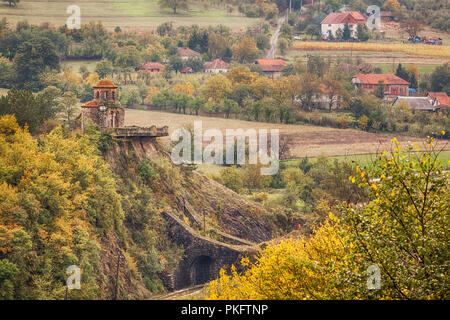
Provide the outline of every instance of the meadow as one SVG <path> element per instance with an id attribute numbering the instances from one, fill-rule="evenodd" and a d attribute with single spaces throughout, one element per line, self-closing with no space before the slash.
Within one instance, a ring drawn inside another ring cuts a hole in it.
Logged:
<path id="1" fill-rule="evenodd" d="M 182 11 L 175 15 L 168 9 L 161 9 L 158 5 L 157 0 L 95 0 L 91 1 L 85 0 L 70 1 L 66 0 L 45 1 L 33 0 L 23 0 L 15 7 L 10 7 L 6 2 L 0 3 L 0 17 L 6 17 L 8 21 L 14 23 L 25 20 L 36 25 L 47 21 L 52 25 L 64 25 L 69 16 L 66 12 L 68 5 L 78 5 L 81 10 L 81 24 L 101 21 L 105 27 L 112 29 L 118 26 L 125 30 L 136 31 L 152 30 L 162 23 L 172 21 L 175 26 L 196 24 L 200 26 L 217 25 L 221 24 L 226 25 L 237 31 L 243 30 L 258 20 L 254 18 L 248 18 L 241 15 L 236 8 L 230 15 L 224 7 L 211 6 L 206 9 L 199 1 L 191 5 L 188 11 Z"/>

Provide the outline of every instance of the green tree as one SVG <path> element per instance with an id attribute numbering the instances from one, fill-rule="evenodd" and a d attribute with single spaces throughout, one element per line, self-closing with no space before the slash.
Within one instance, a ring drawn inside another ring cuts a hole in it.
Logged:
<path id="1" fill-rule="evenodd" d="M 77 105 L 79 102 L 79 100 L 74 93 L 70 91 L 66 91 L 63 95 L 59 100 L 60 106 L 61 106 L 61 110 L 65 113 L 67 121 L 67 124 L 72 128 L 72 124 L 71 120 L 76 110 Z"/>
<path id="2" fill-rule="evenodd" d="M 370 36 L 369 37 L 369 32 L 368 32 L 366 24 L 357 23 L 357 37 L 359 40 L 364 42 L 369 40 Z"/>
<path id="3" fill-rule="evenodd" d="M 351 37 L 351 32 L 349 26 L 349 25 L 347 22 L 344 26 L 342 37 L 343 40 L 346 41 L 350 39 Z"/>
<path id="4" fill-rule="evenodd" d="M 186 10 L 188 9 L 189 1 L 187 0 L 158 0 L 158 3 L 161 8 L 168 8 L 172 9 L 174 14 L 177 14 L 177 10 Z"/>
<path id="5" fill-rule="evenodd" d="M 365 268 L 374 264 L 381 270 L 382 282 L 381 290 L 374 290 L 372 294 L 377 298 L 402 299 L 446 299 L 448 295 L 448 265 L 450 250 L 447 238 L 450 224 L 450 193 L 448 189 L 449 174 L 438 159 L 439 153 L 433 140 L 429 139 L 425 147 L 425 152 L 418 152 L 419 146 L 410 145 L 404 152 L 395 138 L 392 152 L 383 154 L 376 160 L 372 169 L 367 171 L 360 168 L 355 176 L 349 179 L 361 188 L 369 192 L 370 201 L 358 208 L 354 206 L 345 206 L 343 219 L 355 244 L 355 252 L 351 257 L 365 262 Z M 368 292 L 361 285 L 358 291 Z"/>
<path id="6" fill-rule="evenodd" d="M 110 61 L 105 59 L 105 60 L 100 61 L 96 66 L 95 72 L 98 74 L 100 79 L 106 78 L 107 77 L 112 74 L 113 70 L 113 66 L 111 62 Z"/>
<path id="7" fill-rule="evenodd" d="M 450 95 L 450 65 L 447 63 L 443 65 L 436 68 L 432 74 L 431 79 L 431 87 L 432 91 L 439 92 L 443 91 L 447 92 L 448 95 Z"/>
<path id="8" fill-rule="evenodd" d="M 400 62 L 396 70 L 396 76 L 400 77 L 401 78 L 406 81 L 409 81 L 409 74 L 405 68 L 403 67 L 401 63 Z"/>
<path id="9" fill-rule="evenodd" d="M 38 89 L 40 85 L 39 78 L 39 74 L 43 72 L 47 68 L 56 70 L 60 70 L 59 57 L 55 46 L 50 39 L 43 37 L 37 37 L 25 42 L 19 46 L 14 59 L 14 64 L 17 76 L 17 80 L 19 87 L 23 88 L 25 87 L 34 90 Z"/>
<path id="10" fill-rule="evenodd" d="M 380 80 L 374 92 L 374 94 L 377 98 L 382 99 L 384 99 L 385 95 L 385 91 L 386 87 L 384 81 L 382 80 Z"/>

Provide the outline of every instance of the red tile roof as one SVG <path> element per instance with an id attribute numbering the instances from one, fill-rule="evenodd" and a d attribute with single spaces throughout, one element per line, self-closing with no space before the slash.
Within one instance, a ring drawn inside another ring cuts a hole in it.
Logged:
<path id="1" fill-rule="evenodd" d="M 410 83 L 395 75 L 391 74 L 359 74 L 352 77 L 354 78 L 358 78 L 362 84 L 377 84 L 381 81 L 382 81 L 387 85 L 408 85 L 408 87 Z"/>
<path id="2" fill-rule="evenodd" d="M 278 59 L 256 59 L 255 62 L 255 64 L 264 65 L 268 65 L 273 66 L 277 65 L 278 66 L 287 66 L 287 64 L 284 60 Z"/>
<path id="3" fill-rule="evenodd" d="M 436 100 L 437 99 L 440 105 L 445 105 L 450 106 L 450 96 L 449 98 L 446 92 L 429 92 L 428 95 L 432 100 Z"/>
<path id="4" fill-rule="evenodd" d="M 200 56 L 201 54 L 187 47 L 181 47 L 177 48 L 179 56 L 184 57 L 193 57 Z"/>
<path id="5" fill-rule="evenodd" d="M 323 24 L 342 24 L 349 23 L 353 24 L 358 23 L 365 23 L 366 21 L 364 17 L 362 14 L 356 11 L 347 11 L 345 12 L 331 13 L 320 23 Z"/>
<path id="6" fill-rule="evenodd" d="M 99 81 L 93 88 L 117 88 L 117 86 L 115 86 L 113 82 L 107 79 L 103 79 Z"/>
<path id="7" fill-rule="evenodd" d="M 287 66 L 286 62 L 280 59 L 256 59 L 254 64 L 258 65 L 263 72 L 281 72 L 285 66 Z"/>
<path id="8" fill-rule="evenodd" d="M 99 104 L 98 100 L 92 100 L 88 102 L 81 106 L 83 108 L 98 108 L 100 106 L 100 102 Z"/>
<path id="9" fill-rule="evenodd" d="M 187 66 L 181 69 L 181 73 L 186 73 L 193 72 L 193 69 L 190 67 Z"/>
<path id="10" fill-rule="evenodd" d="M 204 69 L 227 69 L 228 65 L 226 62 L 221 59 L 216 59 L 209 62 L 207 62 L 204 67 Z"/>
<path id="11" fill-rule="evenodd" d="M 159 63 L 155 62 L 150 62 L 146 63 L 137 69 L 140 70 L 148 70 L 157 69 L 162 70 L 160 69 L 165 69 L 165 66 Z"/>

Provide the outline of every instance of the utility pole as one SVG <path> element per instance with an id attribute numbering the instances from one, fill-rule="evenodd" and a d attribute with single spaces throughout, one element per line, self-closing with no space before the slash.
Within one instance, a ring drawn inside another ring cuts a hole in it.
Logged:
<path id="1" fill-rule="evenodd" d="M 292 0 L 290 0 L 289 5 L 289 13 L 291 13 L 292 7 Z"/>

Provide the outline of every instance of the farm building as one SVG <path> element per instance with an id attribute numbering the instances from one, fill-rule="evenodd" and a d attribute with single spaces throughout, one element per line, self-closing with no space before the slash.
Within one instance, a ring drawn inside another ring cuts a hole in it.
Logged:
<path id="1" fill-rule="evenodd" d="M 178 53 L 182 60 L 187 60 L 190 58 L 201 58 L 202 55 L 200 53 L 193 50 L 187 47 L 179 47 L 178 49 L 177 47 Z"/>
<path id="2" fill-rule="evenodd" d="M 155 62 L 148 62 L 139 67 L 135 69 L 137 70 L 135 71 L 146 71 L 152 73 L 158 73 L 162 71 L 166 68 L 165 66 L 159 63 Z"/>
<path id="3" fill-rule="evenodd" d="M 78 119 L 81 118 L 81 124 L 84 124 L 83 118 L 89 118 L 97 125 L 103 128 L 110 127 L 123 127 L 124 125 L 125 111 L 117 100 L 117 95 L 116 91 L 118 87 L 113 84 L 110 80 L 102 79 L 93 87 L 94 91 L 94 99 L 81 106 L 82 110 Z"/>
<path id="4" fill-rule="evenodd" d="M 345 25 L 348 24 L 351 33 L 351 37 L 356 38 L 357 36 L 357 24 L 362 24 L 366 23 L 366 20 L 362 14 L 356 11 L 347 11 L 343 12 L 338 12 L 329 14 L 321 23 L 321 28 L 322 34 L 326 34 L 330 35 L 331 33 L 335 38 L 337 30 L 344 30 Z"/>
<path id="5" fill-rule="evenodd" d="M 450 106 L 450 96 L 449 98 L 446 92 L 428 92 L 427 97 L 431 100 L 433 101 L 434 105 L 441 106 Z"/>
<path id="6" fill-rule="evenodd" d="M 281 76 L 283 70 L 287 65 L 287 64 L 284 60 L 278 59 L 256 59 L 254 63 L 256 65 L 261 69 L 264 74 L 264 75 L 268 76 L 272 78 Z"/>
<path id="7" fill-rule="evenodd" d="M 352 85 L 356 88 L 354 89 L 360 88 L 369 93 L 373 93 L 380 84 L 381 81 L 385 86 L 385 98 L 388 100 L 392 100 L 399 96 L 409 96 L 409 87 L 410 83 L 393 74 L 359 74 L 354 76 L 352 80 Z"/>
<path id="8" fill-rule="evenodd" d="M 393 106 L 397 106 L 402 103 L 406 103 L 411 109 L 423 111 L 435 112 L 439 110 L 441 106 L 434 106 L 433 101 L 431 100 L 427 97 L 397 97 L 393 102 Z"/>
<path id="9" fill-rule="evenodd" d="M 194 72 L 192 68 L 188 66 L 184 67 L 179 71 L 183 74 L 190 74 Z"/>
<path id="10" fill-rule="evenodd" d="M 215 59 L 210 62 L 207 62 L 204 67 L 204 72 L 207 73 L 211 73 L 215 74 L 224 73 L 228 72 L 228 64 L 224 61 L 221 59 Z"/>
<path id="11" fill-rule="evenodd" d="M 381 11 L 380 16 L 381 14 L 381 18 L 383 22 L 389 22 L 394 21 L 394 16 L 392 12 L 390 11 Z"/>

